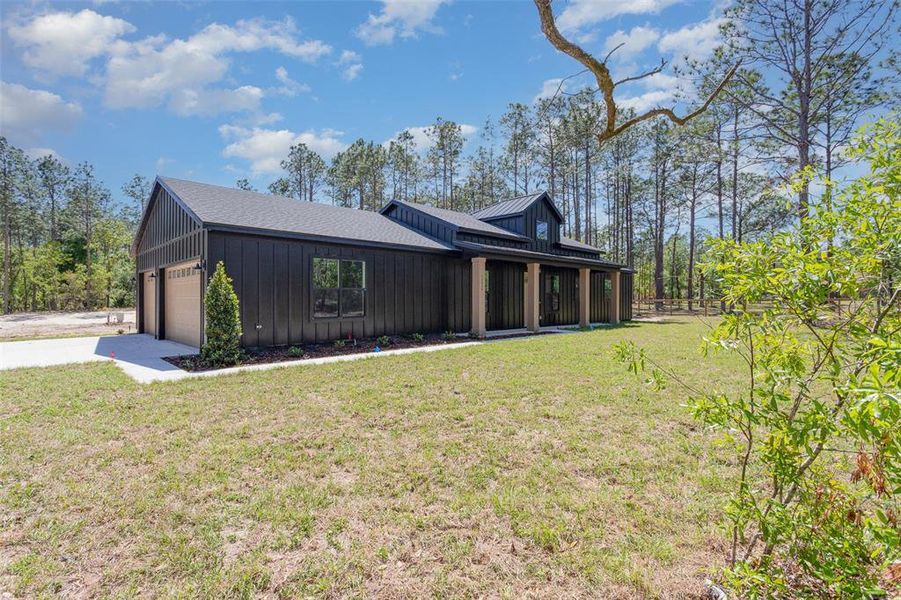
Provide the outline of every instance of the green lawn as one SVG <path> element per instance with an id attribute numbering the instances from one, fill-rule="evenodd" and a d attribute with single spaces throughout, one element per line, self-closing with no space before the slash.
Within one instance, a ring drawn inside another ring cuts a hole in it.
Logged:
<path id="1" fill-rule="evenodd" d="M 738 364 L 727 357 L 702 360 L 697 348 L 706 327 L 688 319 L 510 341 L 445 351 L 139 386 L 109 363 L 0 372 L 0 588 L 18 596 L 345 597 L 495 597 L 700 596 L 705 576 L 723 563 L 727 545 L 717 524 L 733 467 L 706 432 L 690 419 L 681 390 L 652 391 L 612 359 L 611 344 L 628 337 L 701 388 L 735 385 Z"/>

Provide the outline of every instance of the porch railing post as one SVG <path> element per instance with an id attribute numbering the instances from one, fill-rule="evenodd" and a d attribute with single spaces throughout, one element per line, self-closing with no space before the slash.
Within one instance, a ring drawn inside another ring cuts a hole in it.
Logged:
<path id="1" fill-rule="evenodd" d="M 486 257 L 472 257 L 471 262 L 471 333 L 475 336 L 481 338 L 486 336 L 486 308 L 485 285 Z"/>
<path id="2" fill-rule="evenodd" d="M 579 268 L 579 326 L 586 329 L 590 324 L 590 268 L 586 267 Z"/>
<path id="3" fill-rule="evenodd" d="M 534 333 L 540 331 L 539 296 L 540 268 L 540 263 L 528 263 L 526 275 L 525 318 L 525 327 Z"/>

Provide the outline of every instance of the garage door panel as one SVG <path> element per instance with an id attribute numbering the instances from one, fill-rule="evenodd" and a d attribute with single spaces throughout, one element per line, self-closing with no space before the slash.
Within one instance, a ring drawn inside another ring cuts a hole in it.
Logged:
<path id="1" fill-rule="evenodd" d="M 165 338 L 196 347 L 200 346 L 201 336 L 201 276 L 200 271 L 193 268 L 195 261 L 191 261 L 165 269 L 165 284 L 164 288 Z"/>

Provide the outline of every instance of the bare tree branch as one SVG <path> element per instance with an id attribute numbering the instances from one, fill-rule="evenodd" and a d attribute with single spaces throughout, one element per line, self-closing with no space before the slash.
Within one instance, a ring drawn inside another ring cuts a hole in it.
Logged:
<path id="1" fill-rule="evenodd" d="M 657 67 L 639 75 L 624 78 L 614 83 L 614 87 L 616 87 L 626 83 L 637 81 L 661 72 L 667 64 L 665 60 L 661 59 L 660 63 Z"/>
<path id="2" fill-rule="evenodd" d="M 655 108 L 617 125 L 618 110 L 614 96 L 614 90 L 618 85 L 651 75 L 663 68 L 663 64 L 657 69 L 636 77 L 627 78 L 615 83 L 605 62 L 620 46 L 610 51 L 604 61 L 600 61 L 582 48 L 562 35 L 556 25 L 551 5 L 551 0 L 534 0 L 540 19 L 542 33 L 555 48 L 580 62 L 594 75 L 599 89 L 602 93 L 606 111 L 606 122 L 603 129 L 598 134 L 598 141 L 602 143 L 613 138 L 629 128 L 646 120 L 659 116 L 665 117 L 677 125 L 682 125 L 706 111 L 718 94 L 724 89 L 738 69 L 738 63 L 731 68 L 701 107 L 682 117 L 677 115 L 672 108 Z"/>

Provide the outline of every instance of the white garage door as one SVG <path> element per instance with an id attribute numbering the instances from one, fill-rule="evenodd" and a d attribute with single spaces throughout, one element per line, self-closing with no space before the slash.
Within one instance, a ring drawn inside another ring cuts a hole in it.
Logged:
<path id="1" fill-rule="evenodd" d="M 201 345 L 201 272 L 193 268 L 197 261 L 190 261 L 166 269 L 164 290 L 165 302 L 164 306 L 165 318 L 164 324 L 165 338 L 196 347 Z"/>
<path id="2" fill-rule="evenodd" d="M 143 279 L 143 285 L 142 304 L 144 332 L 151 335 L 155 335 L 157 330 L 156 325 L 156 279 L 151 277 L 152 273 L 148 272 L 142 275 Z"/>

